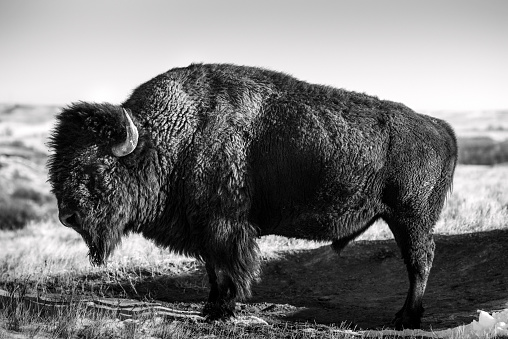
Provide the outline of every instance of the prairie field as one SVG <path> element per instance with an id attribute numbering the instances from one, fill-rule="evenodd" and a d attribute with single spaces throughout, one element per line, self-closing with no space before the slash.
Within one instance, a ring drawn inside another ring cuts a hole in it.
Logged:
<path id="1" fill-rule="evenodd" d="M 275 296 L 269 290 L 270 284 L 260 283 L 258 296 L 253 286 L 253 300 L 239 305 L 241 316 L 269 319 L 252 325 L 243 323 L 241 317 L 231 323 L 208 323 L 178 319 L 162 319 L 156 316 L 125 320 L 91 314 L 79 302 L 68 311 L 46 316 L 32 312 L 15 300 L 25 294 L 46 294 L 79 297 L 127 298 L 150 302 L 155 301 L 189 311 L 199 311 L 207 295 L 208 281 L 201 263 L 191 258 L 181 256 L 156 246 L 136 234 L 126 238 L 104 267 L 94 267 L 90 265 L 85 244 L 76 232 L 61 225 L 58 220 L 56 202 L 50 191 L 45 165 L 48 153 L 45 142 L 59 108 L 16 105 L 0 105 L 0 289 L 10 293 L 10 298 L 0 299 L 0 338 L 185 338 L 190 337 L 213 338 L 358 338 L 361 323 L 350 319 L 318 320 L 311 317 L 292 317 L 287 314 L 305 315 L 310 308 L 305 302 L 293 303 L 291 298 L 284 299 L 284 288 Z M 467 234 L 487 234 L 508 229 L 508 111 L 487 111 L 483 112 L 425 112 L 450 122 L 456 131 L 461 149 L 453 185 L 440 219 L 435 228 L 435 235 L 445 240 Z M 303 267 L 318 257 L 328 261 L 327 243 L 269 236 L 258 239 L 267 276 L 262 275 L 262 281 L 269 277 L 286 281 L 291 274 L 280 268 L 288 258 L 294 258 Z M 375 244 L 388 254 L 394 251 L 392 234 L 383 222 L 378 222 L 356 239 L 351 251 Z M 465 311 L 461 315 L 441 324 L 445 327 L 451 327 L 472 321 L 473 315 Z M 469 305 L 473 309 L 496 304 L 497 309 L 508 308 L 508 286 L 504 286 L 506 299 L 495 299 L 495 304 Z M 400 256 L 396 254 L 393 259 L 400 264 L 401 279 L 405 284 L 406 275 Z M 332 308 L 333 297 L 315 297 Z M 402 305 L 405 287 L 394 298 Z M 384 312 L 391 317 L 396 310 L 389 309 Z M 310 299 L 313 287 L 306 287 Z M 344 260 L 354 253 L 345 251 Z M 334 280 L 332 276 L 325 276 L 324 280 Z"/>

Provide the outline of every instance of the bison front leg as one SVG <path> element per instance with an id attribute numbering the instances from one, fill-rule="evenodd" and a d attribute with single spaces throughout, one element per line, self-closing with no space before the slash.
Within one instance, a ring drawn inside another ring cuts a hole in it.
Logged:
<path id="1" fill-rule="evenodd" d="M 246 224 L 236 230 L 226 227 L 223 223 L 223 228 L 219 238 L 213 240 L 213 245 L 208 249 L 208 253 L 205 257 L 205 265 L 209 279 L 210 285 L 210 291 L 208 299 L 203 310 L 203 314 L 210 320 L 224 320 L 234 316 L 236 301 L 249 297 L 251 293 L 251 287 L 252 281 L 256 278 L 259 273 L 258 247 L 255 239 L 255 235 L 250 232 L 252 228 Z M 228 234 L 228 232 L 223 232 L 229 230 L 233 231 Z"/>
<path id="2" fill-rule="evenodd" d="M 222 272 L 217 273 L 214 266 L 210 263 L 206 263 L 206 270 L 208 275 L 210 286 L 211 287 L 208 299 L 203 310 L 203 313 L 209 321 L 223 319 L 227 319 L 234 316 L 234 312 L 236 304 L 236 299 L 237 293 L 235 285 L 230 277 L 221 273 Z"/>

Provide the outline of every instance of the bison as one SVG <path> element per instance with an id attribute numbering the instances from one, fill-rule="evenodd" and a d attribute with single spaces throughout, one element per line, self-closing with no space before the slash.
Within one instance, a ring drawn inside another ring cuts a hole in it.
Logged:
<path id="1" fill-rule="evenodd" d="M 88 246 L 92 264 L 103 264 L 124 235 L 132 232 L 139 233 L 161 246 L 204 261 L 211 288 L 203 313 L 210 320 L 234 317 L 235 302 L 250 296 L 252 283 L 260 272 L 259 252 L 256 239 L 269 234 L 331 242 L 331 246 L 338 252 L 380 218 L 387 222 L 401 251 L 409 275 L 409 290 L 404 305 L 395 318 L 396 328 L 419 328 L 423 311 L 422 300 L 434 255 L 433 229 L 451 186 L 457 155 L 456 139 L 450 126 L 442 120 L 416 113 L 404 105 L 364 94 L 305 82 L 285 74 L 260 68 L 223 64 L 193 64 L 188 67 L 172 69 L 139 86 L 122 105 L 76 102 L 61 110 L 50 138 L 49 180 L 58 202 L 59 218 L 62 224 L 79 232 Z"/>

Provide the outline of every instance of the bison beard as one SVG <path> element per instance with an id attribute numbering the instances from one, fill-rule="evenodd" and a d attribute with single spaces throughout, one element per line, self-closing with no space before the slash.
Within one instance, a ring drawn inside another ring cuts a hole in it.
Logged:
<path id="1" fill-rule="evenodd" d="M 210 320 L 234 316 L 235 301 L 250 296 L 252 282 L 257 278 L 260 267 L 256 237 L 271 234 L 332 242 L 332 247 L 338 252 L 379 218 L 387 221 L 406 263 L 410 285 L 406 300 L 393 322 L 397 328 L 419 328 L 423 311 L 422 300 L 434 255 L 432 229 L 437 220 L 452 182 L 457 153 L 455 135 L 444 121 L 416 113 L 403 105 L 363 94 L 303 82 L 284 74 L 256 68 L 230 65 L 198 65 L 167 71 L 138 87 L 123 105 L 80 103 L 72 105 L 61 112 L 50 140 L 49 180 L 59 203 L 60 221 L 80 233 L 90 249 L 90 259 L 93 264 L 102 264 L 127 232 L 137 232 L 171 250 L 198 258 L 205 263 L 211 288 L 204 312 Z"/>
<path id="2" fill-rule="evenodd" d="M 101 229 L 102 233 L 92 231 L 78 230 L 78 231 L 86 243 L 89 250 L 88 256 L 92 265 L 98 266 L 103 265 L 116 247 L 121 241 L 122 234 L 120 232 L 117 228 L 112 227 L 112 228 Z M 82 223 L 85 225 L 99 225 L 103 223 L 94 223 L 86 220 Z M 108 225 L 114 225 L 113 223 Z"/>

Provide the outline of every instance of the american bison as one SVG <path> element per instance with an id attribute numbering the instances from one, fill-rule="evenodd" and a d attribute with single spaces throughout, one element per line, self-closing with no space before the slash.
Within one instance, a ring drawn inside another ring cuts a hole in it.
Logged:
<path id="1" fill-rule="evenodd" d="M 79 232 L 88 246 L 92 264 L 102 264 L 125 234 L 136 232 L 173 251 L 198 258 L 204 262 L 209 278 L 211 290 L 203 312 L 210 319 L 224 319 L 234 315 L 235 301 L 250 296 L 252 283 L 261 269 L 256 238 L 269 234 L 332 242 L 332 247 L 338 252 L 380 218 L 387 222 L 400 248 L 407 268 L 410 285 L 405 303 L 394 319 L 396 328 L 419 328 L 423 311 L 422 301 L 434 254 L 432 231 L 451 185 L 457 157 L 456 139 L 450 126 L 442 120 L 419 114 L 401 104 L 354 92 L 303 82 L 285 74 L 258 68 L 221 64 L 194 64 L 188 67 L 172 69 L 139 86 L 122 105 L 79 102 L 65 108 L 57 117 L 57 123 L 49 142 L 52 152 L 48 165 L 50 183 L 57 198 L 61 223 Z"/>

